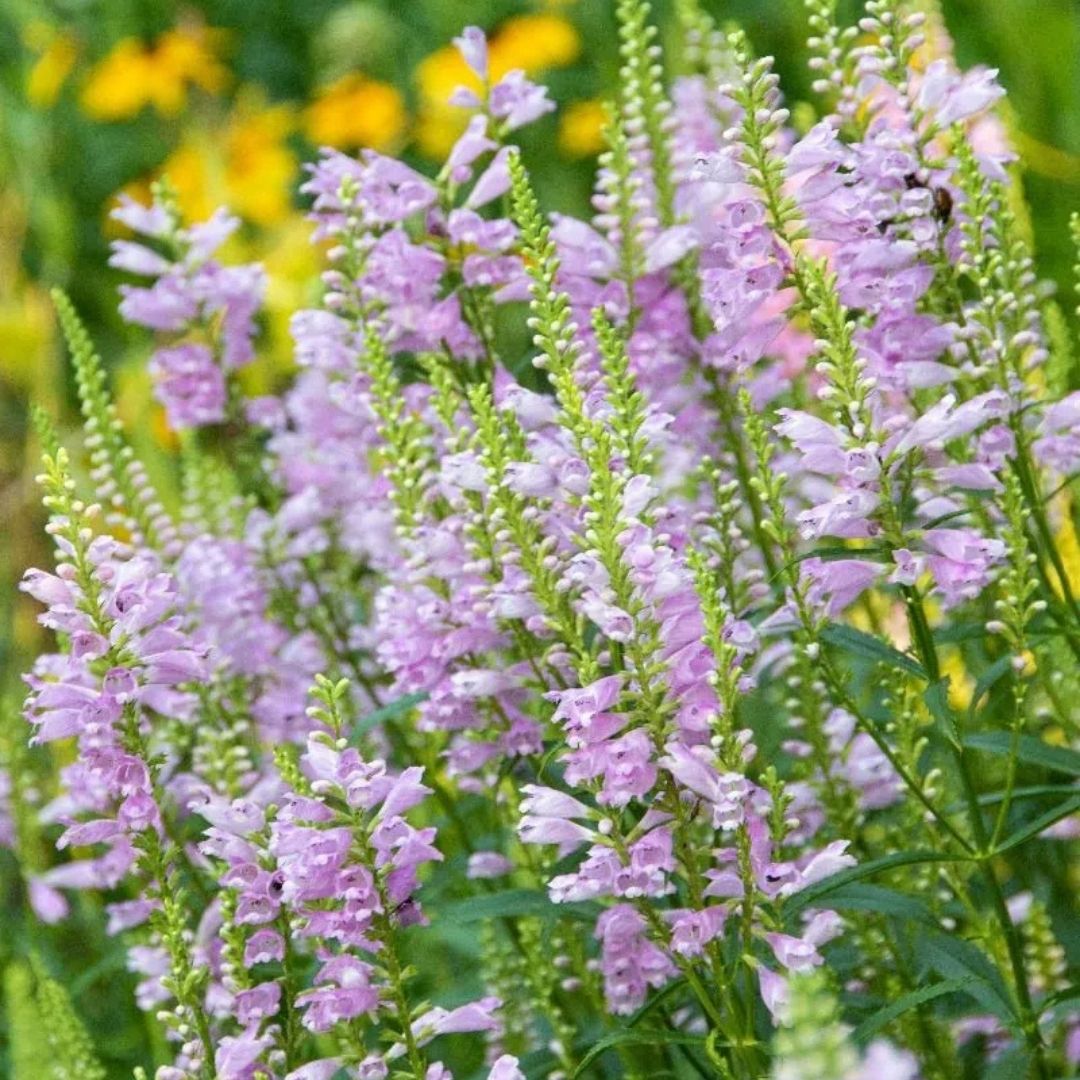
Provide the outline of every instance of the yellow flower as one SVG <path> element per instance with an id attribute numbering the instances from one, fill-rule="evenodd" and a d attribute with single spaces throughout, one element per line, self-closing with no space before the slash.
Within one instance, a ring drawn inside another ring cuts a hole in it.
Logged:
<path id="1" fill-rule="evenodd" d="M 298 165 L 297 158 L 285 141 L 294 126 L 293 110 L 285 104 L 237 115 L 226 131 L 224 140 L 225 158 L 224 182 L 228 205 L 237 213 L 256 224 L 264 226 L 274 224 L 287 217 L 292 208 L 291 187 Z"/>
<path id="2" fill-rule="evenodd" d="M 604 145 L 604 128 L 607 121 L 607 111 L 602 100 L 593 99 L 573 102 L 568 105 L 560 117 L 558 136 L 559 147 L 564 155 L 575 158 L 588 157 L 598 154 Z"/>
<path id="3" fill-rule="evenodd" d="M 414 73 L 421 102 L 421 108 L 413 134 L 414 141 L 424 155 L 435 160 L 444 158 L 465 126 L 466 116 L 465 111 L 449 104 L 449 99 L 457 87 L 463 86 L 477 93 L 483 92 L 481 84 L 454 46 L 448 45 L 436 50 L 419 63 Z"/>
<path id="4" fill-rule="evenodd" d="M 903 606 L 892 597 L 875 588 L 864 593 L 861 601 L 846 612 L 846 617 L 855 628 L 874 635 L 883 637 L 894 647 L 901 651 L 907 651 L 910 646 L 910 637 L 907 619 Z"/>
<path id="5" fill-rule="evenodd" d="M 462 86 L 477 93 L 483 91 L 479 81 L 452 44 L 436 50 L 421 61 L 415 72 L 421 105 L 413 135 L 415 143 L 422 153 L 435 160 L 444 157 L 464 128 L 467 116 L 464 111 L 448 104 L 456 88 Z M 559 15 L 539 13 L 512 18 L 503 23 L 491 39 L 489 46 L 489 69 L 492 82 L 497 81 L 510 70 L 520 68 L 532 76 L 554 67 L 564 66 L 574 62 L 581 53 L 581 37 L 571 22 Z"/>
<path id="6" fill-rule="evenodd" d="M 150 202 L 150 180 L 166 176 L 174 189 L 182 216 L 188 221 L 203 220 L 222 204 L 258 226 L 271 226 L 289 217 L 293 210 L 292 189 L 299 162 L 286 141 L 296 124 L 293 109 L 288 104 L 266 108 L 258 97 L 248 92 L 241 94 L 238 106 L 222 131 L 187 127 L 182 140 L 153 176 L 134 181 L 119 191 L 141 203 Z"/>
<path id="7" fill-rule="evenodd" d="M 217 59 L 216 52 L 221 47 L 222 35 L 220 31 L 181 28 L 169 31 L 159 37 L 154 44 L 148 45 L 135 38 L 124 38 L 91 71 L 80 98 L 83 109 L 94 119 L 105 121 L 131 119 L 150 103 L 163 115 L 174 115 L 185 106 L 189 87 L 196 86 L 210 93 L 220 92 L 227 83 L 228 73 Z"/>
<path id="8" fill-rule="evenodd" d="M 143 460 L 150 466 L 161 457 L 157 452 L 163 450 L 171 455 L 179 449 L 180 443 L 179 437 L 169 425 L 165 411 L 153 395 L 153 380 L 144 358 L 130 357 L 116 368 L 114 377 L 115 399 L 118 412 L 127 429 L 141 445 L 137 447 Z"/>
<path id="9" fill-rule="evenodd" d="M 313 303 L 312 282 L 318 279 L 322 256 L 319 245 L 311 243 L 311 225 L 299 211 L 280 223 L 272 232 L 257 234 L 258 247 L 243 253 L 245 258 L 261 259 L 267 271 L 267 287 L 265 305 L 265 336 L 261 339 L 260 362 L 241 369 L 240 378 L 247 391 L 254 394 L 274 391 L 283 376 L 294 367 L 293 340 L 290 328 L 292 313 Z"/>
<path id="10" fill-rule="evenodd" d="M 948 697 L 949 704 L 954 710 L 963 711 L 970 706 L 975 684 L 963 661 L 962 655 L 955 649 L 948 649 L 942 658 L 941 673 L 949 678 Z"/>
<path id="11" fill-rule="evenodd" d="M 462 111 L 449 106 L 425 105 L 418 116 L 413 131 L 413 139 L 419 151 L 432 160 L 444 159 L 465 127 L 465 117 Z"/>
<path id="12" fill-rule="evenodd" d="M 311 143 L 345 149 L 369 147 L 382 151 L 392 150 L 400 144 L 407 125 L 407 116 L 402 95 L 393 85 L 369 79 L 358 72 L 343 77 L 324 89 L 306 110 L 304 119 L 305 131 Z"/>
<path id="13" fill-rule="evenodd" d="M 581 54 L 581 39 L 574 25 L 566 19 L 554 14 L 538 13 L 511 18 L 501 25 L 490 46 L 491 79 L 497 80 L 509 70 L 519 68 L 531 75 L 553 68 L 566 66 L 574 62 Z"/>
<path id="14" fill-rule="evenodd" d="M 187 137 L 168 157 L 158 171 L 158 175 L 167 177 L 175 192 L 178 206 L 183 217 L 188 221 L 200 221 L 209 217 L 223 200 L 215 195 L 215 191 L 221 191 L 220 166 L 212 158 L 209 148 L 194 137 Z"/>
<path id="15" fill-rule="evenodd" d="M 1074 595 L 1080 591 L 1080 540 L 1073 522 L 1071 500 L 1068 490 L 1063 490 L 1054 501 L 1061 522 L 1055 536 L 1055 544 L 1067 577 L 1069 586 Z M 1055 592 L 1061 597 L 1065 594 L 1059 578 L 1055 575 L 1052 580 Z"/>
<path id="16" fill-rule="evenodd" d="M 33 400 L 42 401 L 44 395 L 52 396 L 47 388 L 49 379 L 55 375 L 50 362 L 54 313 L 47 294 L 28 283 L 16 281 L 14 287 L 0 299 L 0 381 L 17 386 Z"/>
<path id="17" fill-rule="evenodd" d="M 531 75 L 573 63 L 581 53 L 581 40 L 576 28 L 567 20 L 556 15 L 535 14 L 515 17 L 503 23 L 489 43 L 489 69 L 492 82 L 499 81 L 509 70 L 520 69 Z M 458 85 L 478 92 L 482 89 L 477 78 L 461 57 L 456 47 L 446 44 L 430 54 L 418 65 L 415 75 L 421 98 L 427 103 L 445 106 Z"/>
<path id="18" fill-rule="evenodd" d="M 221 47 L 222 37 L 220 32 L 178 29 L 168 31 L 160 37 L 149 55 L 152 76 L 147 88 L 148 98 L 162 114 L 172 115 L 180 111 L 186 103 L 186 92 L 189 85 L 196 86 L 210 94 L 219 93 L 228 83 L 228 72 L 218 61 L 214 51 Z"/>
<path id="19" fill-rule="evenodd" d="M 421 98 L 428 104 L 446 106 L 455 89 L 460 85 L 479 93 L 482 89 L 479 80 L 463 60 L 456 47 L 446 44 L 423 59 L 416 68 L 415 77 Z"/>
<path id="20" fill-rule="evenodd" d="M 137 39 L 128 38 L 120 41 L 106 57 L 94 67 L 84 87 L 80 100 L 84 111 L 95 120 L 113 120 L 126 119 L 138 114 L 147 102 L 146 84 L 149 78 L 148 53 Z"/>
<path id="21" fill-rule="evenodd" d="M 77 58 L 77 45 L 70 35 L 59 33 L 52 37 L 44 47 L 28 75 L 26 93 L 28 101 L 37 108 L 47 109 L 55 103 Z"/>

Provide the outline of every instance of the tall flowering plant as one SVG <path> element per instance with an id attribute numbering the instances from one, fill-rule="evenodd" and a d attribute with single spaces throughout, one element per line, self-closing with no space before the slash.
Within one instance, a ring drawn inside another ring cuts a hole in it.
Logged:
<path id="1" fill-rule="evenodd" d="M 621 66 L 589 221 L 542 211 L 514 133 L 553 108 L 544 90 L 516 70 L 493 79 L 484 35 L 469 27 L 455 43 L 474 81 L 454 96 L 467 122 L 434 178 L 378 153 L 323 153 L 304 186 L 326 262 L 320 303 L 293 316 L 298 375 L 281 396 L 244 400 L 234 372 L 254 357 L 264 274 L 217 258 L 230 218 L 184 226 L 164 187 L 151 208 L 125 202 L 117 215 L 137 236 L 115 244 L 114 263 L 140 276 L 121 301 L 125 318 L 156 331 L 154 389 L 182 438 L 184 505 L 176 516 L 159 504 L 110 407 L 103 369 L 69 304 L 58 299 L 79 379 L 91 472 L 83 482 L 43 417 L 45 492 L 58 566 L 25 576 L 60 646 L 27 676 L 31 742 L 56 746 L 60 767 L 40 816 L 66 854 L 47 869 L 25 862 L 29 901 L 42 921 L 63 919 L 72 889 L 104 891 L 144 1008 L 163 1026 L 170 1055 L 157 1080 L 598 1076 L 837 1078 L 1076 1075 L 1080 1038 L 1075 988 L 1078 602 L 1071 478 L 1080 460 L 1080 403 L 1067 389 L 1069 346 L 1060 312 L 1037 280 L 993 71 L 959 72 L 934 4 L 871 0 L 857 29 L 838 26 L 830 0 L 808 0 L 819 119 L 793 123 L 770 66 L 738 31 L 722 35 L 691 0 L 679 4 L 681 75 L 668 85 L 645 0 L 618 0 Z M 94 1054 L 83 1032 L 63 1052 L 87 1070 Z M 63 991 L 37 974 L 49 1002 Z"/>

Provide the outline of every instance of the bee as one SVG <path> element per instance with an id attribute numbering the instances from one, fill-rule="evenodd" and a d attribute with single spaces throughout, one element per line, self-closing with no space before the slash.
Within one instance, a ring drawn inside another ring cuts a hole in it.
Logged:
<path id="1" fill-rule="evenodd" d="M 408 926 L 421 921 L 420 909 L 414 897 L 410 895 L 395 906 L 391 912 L 391 919 L 402 927 Z"/>
<path id="2" fill-rule="evenodd" d="M 944 187 L 933 188 L 933 216 L 942 224 L 948 223 L 952 215 L 954 202 L 951 193 Z"/>
<path id="3" fill-rule="evenodd" d="M 939 223 L 946 224 L 951 220 L 954 204 L 953 196 L 947 188 L 938 185 L 930 189 L 930 185 L 917 174 L 913 172 L 905 175 L 904 180 L 907 190 L 922 189 L 930 190 L 933 202 L 932 215 Z M 877 224 L 878 233 L 884 235 L 888 227 L 896 222 L 896 218 L 887 218 Z"/>

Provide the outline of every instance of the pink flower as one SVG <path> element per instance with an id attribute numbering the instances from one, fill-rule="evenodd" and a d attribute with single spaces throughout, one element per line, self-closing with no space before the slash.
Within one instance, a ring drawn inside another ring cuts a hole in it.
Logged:
<path id="1" fill-rule="evenodd" d="M 834 841 L 825 848 L 814 854 L 798 873 L 795 880 L 783 886 L 780 890 L 780 894 L 785 896 L 793 894 L 815 883 L 856 864 L 854 857 L 846 853 L 849 841 Z"/>
<path id="2" fill-rule="evenodd" d="M 728 913 L 726 908 L 718 905 L 714 905 L 699 911 L 676 912 L 671 924 L 671 949 L 683 957 L 692 958 L 701 955 L 707 944 L 722 934 Z"/>
<path id="3" fill-rule="evenodd" d="M 504 1054 L 495 1061 L 488 1074 L 488 1080 L 526 1080 L 525 1075 L 520 1069 L 518 1059 L 511 1054 Z"/>
<path id="4" fill-rule="evenodd" d="M 466 63 L 481 81 L 486 81 L 488 76 L 488 51 L 486 38 L 483 30 L 475 26 L 469 26 L 464 29 L 459 37 L 454 39 L 454 43 Z"/>
<path id="5" fill-rule="evenodd" d="M 489 1031 L 498 1029 L 499 1022 L 494 1013 L 501 1005 L 500 998 L 486 997 L 452 1010 L 434 1007 L 412 1022 L 412 1028 L 419 1044 L 424 1045 L 439 1035 L 454 1033 Z"/>

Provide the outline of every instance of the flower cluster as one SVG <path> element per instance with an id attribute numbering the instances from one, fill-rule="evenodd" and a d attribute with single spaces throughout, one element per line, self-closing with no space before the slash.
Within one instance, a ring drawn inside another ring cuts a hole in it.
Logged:
<path id="1" fill-rule="evenodd" d="M 76 741 L 45 820 L 66 824 L 59 846 L 104 849 L 35 877 L 39 910 L 64 903 L 60 888 L 130 889 L 111 909 L 111 930 L 125 935 L 142 1005 L 163 1019 L 175 1053 L 158 1080 L 304 1080 L 410 1078 L 624 1075 L 935 1078 L 985 1074 L 998 1059 L 1042 1080 L 1077 1067 L 1080 1033 L 1063 934 L 1075 841 L 1079 620 L 1069 479 L 1080 461 L 1079 414 L 1052 358 L 1064 345 L 1028 253 L 993 72 L 959 72 L 933 5 L 870 0 L 858 34 L 835 25 L 831 3 L 812 1 L 821 119 L 794 125 L 768 59 L 754 59 L 742 33 L 722 34 L 693 3 L 678 4 L 685 73 L 669 89 L 644 0 L 618 0 L 621 82 L 610 106 L 591 220 L 543 214 L 515 134 L 553 107 L 523 70 L 499 71 L 476 27 L 455 40 L 469 82 L 452 96 L 464 123 L 434 178 L 375 151 L 323 153 L 303 188 L 326 260 L 320 303 L 294 314 L 297 376 L 280 395 L 244 400 L 230 373 L 252 360 L 263 273 L 214 258 L 231 220 L 181 227 L 167 196 L 119 212 L 144 241 L 116 243 L 114 264 L 154 280 L 123 292 L 124 317 L 170 336 L 150 362 L 172 424 L 183 429 L 184 514 L 160 544 L 144 529 L 128 542 L 101 529 L 47 430 L 47 499 L 59 568 L 25 578 L 62 650 L 37 662 L 26 711 L 35 742 Z M 103 475 L 126 477 L 130 453 L 97 396 L 85 407 Z M 117 522 L 147 519 L 145 486 L 112 486 Z"/>
<path id="2" fill-rule="evenodd" d="M 141 242 L 115 241 L 110 265 L 154 280 L 148 287 L 124 286 L 120 311 L 127 321 L 174 337 L 180 343 L 157 349 L 150 362 L 158 398 L 165 407 L 172 427 L 180 429 L 220 422 L 226 417 L 226 375 L 253 360 L 254 318 L 260 308 L 265 276 L 259 265 L 224 266 L 211 257 L 239 225 L 239 221 L 222 211 L 200 225 L 182 229 L 174 208 L 164 199 L 148 209 L 125 197 L 113 215 L 145 240 L 157 242 L 166 253 L 153 250 Z"/>

